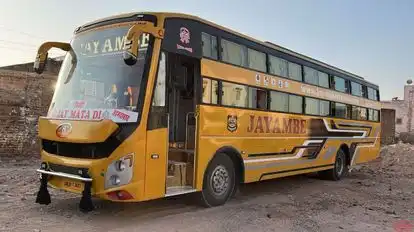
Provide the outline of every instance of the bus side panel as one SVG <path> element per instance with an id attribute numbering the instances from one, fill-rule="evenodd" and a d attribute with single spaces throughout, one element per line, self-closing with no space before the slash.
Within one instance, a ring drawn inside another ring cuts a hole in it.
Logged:
<path id="1" fill-rule="evenodd" d="M 332 168 L 338 149 L 344 144 L 349 148 L 354 146 L 362 151 L 364 145 L 371 145 L 370 152 L 359 157 L 357 161 L 368 160 L 376 157 L 379 140 L 375 140 L 374 134 L 379 130 L 375 127 L 375 123 L 354 121 L 350 120 L 325 118 L 253 110 L 229 108 L 205 105 L 200 107 L 199 154 L 197 179 L 200 188 L 205 168 L 216 151 L 222 147 L 233 147 L 242 155 L 245 172 L 245 182 L 251 182 L 271 178 L 317 171 Z"/>
<path id="2" fill-rule="evenodd" d="M 294 169 L 299 169 L 308 168 L 315 165 L 316 157 L 302 159 L 300 156 L 311 155 L 310 148 L 314 151 L 322 146 L 322 140 L 314 141 L 308 141 L 307 128 L 307 118 L 303 116 L 297 115 L 269 112 L 248 110 L 204 105 L 200 107 L 199 148 L 198 171 L 197 173 L 198 183 L 202 183 L 203 176 L 208 163 L 217 150 L 223 147 L 232 147 L 241 154 L 245 168 L 245 182 L 250 182 L 260 180 L 263 175 L 268 172 L 283 171 Z M 330 161 L 320 161 L 325 166 Z M 309 149 L 302 149 L 302 147 L 306 147 L 310 144 Z M 303 173 L 307 170 L 301 170 Z"/>
<path id="3" fill-rule="evenodd" d="M 361 164 L 364 163 L 372 161 L 379 157 L 380 151 L 381 126 L 380 123 L 374 123 L 376 124 L 372 124 L 372 132 L 369 137 L 370 137 L 370 139 L 371 143 L 359 143 L 353 154 L 353 157 L 351 165 Z"/>

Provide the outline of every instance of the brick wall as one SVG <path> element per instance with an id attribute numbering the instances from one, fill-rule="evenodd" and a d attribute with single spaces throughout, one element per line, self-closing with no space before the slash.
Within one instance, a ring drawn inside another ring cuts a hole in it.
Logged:
<path id="1" fill-rule="evenodd" d="M 0 70 L 0 156 L 35 155 L 39 154 L 39 145 L 37 137 L 37 121 L 39 116 L 46 113 L 53 94 L 53 87 L 56 82 L 56 74 L 48 74 L 38 75 L 33 73 L 18 71 Z"/>

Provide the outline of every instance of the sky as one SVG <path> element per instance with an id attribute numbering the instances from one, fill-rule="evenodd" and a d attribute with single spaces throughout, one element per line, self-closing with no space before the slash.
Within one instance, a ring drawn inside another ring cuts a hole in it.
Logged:
<path id="1" fill-rule="evenodd" d="M 43 41 L 69 41 L 75 28 L 89 21 L 121 13 L 140 11 L 158 11 L 179 12 L 196 15 L 263 41 L 269 41 L 358 75 L 380 86 L 381 100 L 388 100 L 394 97 L 403 98 L 403 87 L 407 80 L 414 77 L 414 1 L 408 0 L 348 0 L 344 1 L 334 0 L 226 0 L 145 0 L 125 0 L 121 1 L 93 0 L 73 0 L 69 1 L 57 0 L 15 0 L 2 2 L 0 10 L 0 66 L 33 61 L 38 47 Z M 58 50 L 51 50 L 51 57 L 65 54 Z"/>

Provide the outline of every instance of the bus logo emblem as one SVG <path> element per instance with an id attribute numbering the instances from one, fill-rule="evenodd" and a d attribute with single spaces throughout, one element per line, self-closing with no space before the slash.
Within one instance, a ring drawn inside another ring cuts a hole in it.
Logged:
<path id="1" fill-rule="evenodd" d="M 227 127 L 228 131 L 233 132 L 237 130 L 237 116 L 235 115 L 228 115 L 227 120 Z"/>
<path id="2" fill-rule="evenodd" d="M 183 27 L 181 27 L 180 30 L 180 41 L 184 44 L 189 44 L 190 42 L 190 32 L 187 28 Z"/>
<path id="3" fill-rule="evenodd" d="M 181 44 L 178 44 L 176 45 L 178 50 L 183 50 L 187 51 L 191 53 L 193 52 L 193 49 L 191 47 L 187 47 L 190 43 L 190 31 L 185 27 L 181 27 L 180 30 L 179 35 Z"/>
<path id="4" fill-rule="evenodd" d="M 60 124 L 57 128 L 56 130 L 56 134 L 59 138 L 63 138 L 66 137 L 71 133 L 72 129 L 72 125 L 69 123 L 62 123 L 64 124 Z"/>

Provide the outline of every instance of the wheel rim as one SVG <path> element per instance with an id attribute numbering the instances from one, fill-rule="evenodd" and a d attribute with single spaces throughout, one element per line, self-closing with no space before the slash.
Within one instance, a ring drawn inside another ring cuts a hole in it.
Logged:
<path id="1" fill-rule="evenodd" d="M 222 195 L 227 191 L 229 184 L 229 174 L 227 170 L 224 166 L 220 165 L 213 170 L 210 180 L 210 182 L 213 192 L 217 195 Z"/>
<path id="2" fill-rule="evenodd" d="M 336 165 L 336 171 L 338 176 L 342 176 L 341 175 L 343 171 L 344 167 L 343 163 L 344 164 L 342 157 L 338 157 Z"/>

